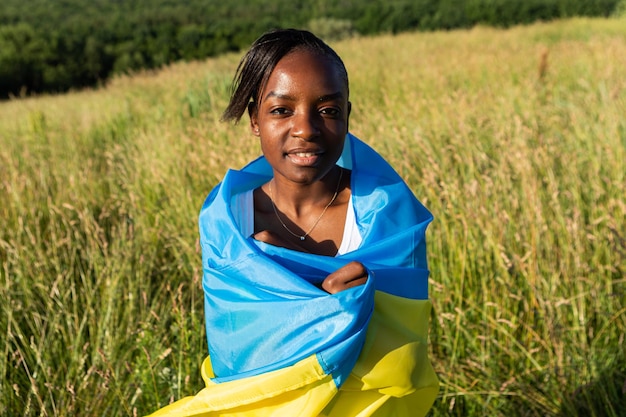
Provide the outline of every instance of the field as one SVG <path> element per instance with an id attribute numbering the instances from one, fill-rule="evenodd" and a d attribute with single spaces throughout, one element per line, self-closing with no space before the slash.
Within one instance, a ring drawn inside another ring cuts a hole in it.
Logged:
<path id="1" fill-rule="evenodd" d="M 575 19 L 500 30 L 480 26 L 471 30 L 356 38 L 333 44 L 345 60 L 351 77 L 352 131 L 386 156 L 436 217 L 428 233 L 433 313 L 431 320 L 431 356 L 442 386 L 431 416 L 626 416 L 626 49 L 626 20 Z M 229 167 L 239 168 L 260 150 L 245 121 L 235 126 L 218 122 L 239 56 L 229 55 L 201 62 L 177 64 L 157 72 L 118 78 L 99 90 L 0 102 L 0 377 L 0 414 L 7 416 L 139 416 L 202 388 L 199 366 L 206 353 L 197 216 L 204 198 Z"/>

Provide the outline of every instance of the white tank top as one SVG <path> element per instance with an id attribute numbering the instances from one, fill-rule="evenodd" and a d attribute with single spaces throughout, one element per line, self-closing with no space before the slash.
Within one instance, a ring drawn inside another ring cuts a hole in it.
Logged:
<path id="1" fill-rule="evenodd" d="M 239 227 L 240 232 L 246 237 L 251 236 L 254 232 L 254 207 L 253 190 L 250 190 L 234 195 L 231 200 L 231 210 Z M 336 256 L 338 256 L 358 249 L 362 241 L 362 238 L 359 232 L 356 220 L 352 198 L 350 198 L 347 209 L 346 218 L 342 240 Z"/>

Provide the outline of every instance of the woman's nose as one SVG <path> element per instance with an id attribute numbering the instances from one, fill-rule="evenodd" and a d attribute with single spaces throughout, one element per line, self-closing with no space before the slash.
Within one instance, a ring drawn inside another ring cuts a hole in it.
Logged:
<path id="1" fill-rule="evenodd" d="M 317 114 L 312 114 L 308 112 L 302 112 L 294 115 L 294 123 L 292 127 L 292 136 L 300 138 L 306 140 L 310 140 L 318 136 L 320 132 L 318 124 L 319 123 Z"/>

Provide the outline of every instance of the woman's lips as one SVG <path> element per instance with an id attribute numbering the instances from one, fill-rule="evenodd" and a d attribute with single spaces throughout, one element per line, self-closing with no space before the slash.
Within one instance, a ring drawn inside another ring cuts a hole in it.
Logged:
<path id="1" fill-rule="evenodd" d="M 319 159 L 321 154 L 316 152 L 293 152 L 286 155 L 289 160 L 295 164 L 302 166 L 312 166 L 316 164 Z"/>

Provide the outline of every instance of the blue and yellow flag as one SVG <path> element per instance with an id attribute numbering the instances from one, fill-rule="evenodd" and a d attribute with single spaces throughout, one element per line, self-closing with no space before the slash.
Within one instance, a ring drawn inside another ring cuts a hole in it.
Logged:
<path id="1" fill-rule="evenodd" d="M 363 240 L 360 249 L 337 257 L 320 256 L 268 245 L 241 234 L 231 211 L 231 199 L 239 193 L 258 187 L 272 178 L 272 170 L 263 156 L 239 171 L 230 171 L 208 197 L 200 213 L 200 238 L 203 256 L 205 308 L 209 355 L 201 368 L 206 387 L 193 397 L 184 398 L 156 412 L 153 416 L 215 416 L 290 417 L 423 416 L 428 412 L 438 392 L 438 382 L 427 355 L 428 321 L 431 307 L 428 297 L 428 271 L 426 259 L 425 231 L 432 217 L 393 169 L 370 147 L 349 134 L 339 165 L 352 170 L 351 189 L 357 224 Z M 368 269 L 369 278 L 366 284 L 330 295 L 317 286 L 326 276 L 353 260 L 359 261 Z"/>

